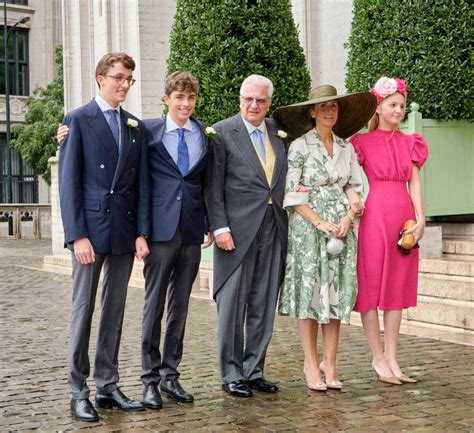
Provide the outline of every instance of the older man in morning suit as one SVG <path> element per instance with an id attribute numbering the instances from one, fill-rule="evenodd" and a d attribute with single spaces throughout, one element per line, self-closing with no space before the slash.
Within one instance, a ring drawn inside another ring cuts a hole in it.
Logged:
<path id="1" fill-rule="evenodd" d="M 278 387 L 264 379 L 264 364 L 266 352 L 271 338 L 279 287 L 282 280 L 287 239 L 287 214 L 282 208 L 287 165 L 284 143 L 279 135 L 277 121 L 265 118 L 270 107 L 273 88 L 271 81 L 260 75 L 250 75 L 242 84 L 240 91 L 240 114 L 213 125 L 217 134 L 211 145 L 207 169 L 205 195 L 210 227 L 214 234 L 216 243 L 214 251 L 214 291 L 218 312 L 218 349 L 223 389 L 231 395 L 250 398 L 253 394 L 252 389 L 263 392 L 276 392 Z"/>
<path id="2" fill-rule="evenodd" d="M 137 236 L 147 234 L 142 228 L 146 225 L 144 220 L 137 221 L 137 214 L 144 217 L 149 193 L 147 188 L 148 174 L 146 147 L 142 141 L 143 123 L 120 107 L 134 81 L 132 74 L 136 63 L 125 53 L 110 53 L 102 57 L 96 68 L 96 81 L 99 87 L 99 93 L 92 101 L 66 115 L 63 122 L 69 127 L 69 134 L 62 144 L 59 155 L 59 186 L 61 210 L 66 245 L 72 251 L 73 284 L 68 363 L 68 381 L 72 396 L 70 406 L 72 416 L 83 421 L 98 421 L 98 414 L 89 400 L 89 389 L 87 384 L 90 368 L 88 352 L 92 318 L 100 273 L 104 267 L 101 313 L 94 366 L 94 379 L 97 390 L 95 398 L 96 407 L 105 408 L 115 407 L 126 411 L 143 409 L 143 405 L 127 398 L 118 387 L 118 357 L 128 282 L 131 274 L 136 246 Z M 147 252 L 146 244 L 139 254 L 143 257 Z"/>

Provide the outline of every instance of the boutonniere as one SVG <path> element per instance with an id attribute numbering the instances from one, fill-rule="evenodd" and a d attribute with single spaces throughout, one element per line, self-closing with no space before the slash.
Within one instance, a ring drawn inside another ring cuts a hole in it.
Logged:
<path id="1" fill-rule="evenodd" d="M 132 118 L 128 118 L 126 123 L 127 127 L 131 128 L 132 129 L 139 129 L 138 125 L 138 121 Z"/>
<path id="2" fill-rule="evenodd" d="M 283 139 L 287 138 L 288 136 L 287 132 L 286 132 L 282 130 L 278 130 L 276 134 L 279 137 Z"/>
<path id="3" fill-rule="evenodd" d="M 128 118 L 126 122 L 126 127 L 127 125 L 128 131 L 129 139 L 133 141 L 131 142 L 135 142 L 135 139 L 133 139 L 132 132 L 133 130 L 137 131 L 139 130 L 138 121 L 132 118 Z"/>
<path id="4" fill-rule="evenodd" d="M 204 131 L 206 135 L 209 139 L 214 139 L 217 135 L 217 133 L 215 129 L 209 126 L 207 127 L 206 127 Z"/>

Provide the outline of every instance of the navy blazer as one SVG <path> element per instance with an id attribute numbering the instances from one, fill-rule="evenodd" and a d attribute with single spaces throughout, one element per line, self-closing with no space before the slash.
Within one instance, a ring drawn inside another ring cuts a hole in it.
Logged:
<path id="1" fill-rule="evenodd" d="M 147 134 L 146 140 L 148 149 L 150 201 L 149 224 L 148 232 L 152 241 L 168 241 L 172 238 L 179 226 L 183 244 L 201 244 L 207 231 L 207 222 L 203 191 L 204 176 L 208 149 L 208 139 L 204 132 L 205 125 L 199 121 L 191 119 L 201 130 L 202 135 L 203 151 L 199 160 L 190 170 L 188 174 L 183 177 L 178 167 L 166 149 L 162 140 L 166 126 L 166 117 L 161 118 L 144 120 Z"/>
<path id="2" fill-rule="evenodd" d="M 135 249 L 135 240 L 138 234 L 146 235 L 145 226 L 148 197 L 148 180 L 147 149 L 143 139 L 145 129 L 143 123 L 121 108 L 121 148 L 120 157 L 110 128 L 104 115 L 93 98 L 91 102 L 71 112 L 64 117 L 63 121 L 69 128 L 69 133 L 61 145 L 59 155 L 59 185 L 61 212 L 65 236 L 65 244 L 72 250 L 74 240 L 85 237 L 89 238 L 96 253 L 111 254 L 120 254 L 133 253 Z M 126 124 L 129 117 L 138 122 L 138 128 L 133 128 Z"/>

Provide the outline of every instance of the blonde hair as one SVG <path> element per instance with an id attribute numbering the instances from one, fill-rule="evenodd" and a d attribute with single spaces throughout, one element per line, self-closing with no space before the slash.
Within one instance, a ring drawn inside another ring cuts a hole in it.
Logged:
<path id="1" fill-rule="evenodd" d="M 371 119 L 369 120 L 368 125 L 368 132 L 371 132 L 377 129 L 378 129 L 379 123 L 379 114 L 375 111 Z M 401 94 L 404 98 L 404 99 L 406 103 L 406 97 L 404 93 L 398 91 L 394 93 L 398 93 Z M 398 124 L 395 128 L 395 131 L 400 131 L 400 127 Z M 379 106 L 386 98 L 383 98 L 378 105 Z M 393 95 L 388 95 L 391 96 Z"/>

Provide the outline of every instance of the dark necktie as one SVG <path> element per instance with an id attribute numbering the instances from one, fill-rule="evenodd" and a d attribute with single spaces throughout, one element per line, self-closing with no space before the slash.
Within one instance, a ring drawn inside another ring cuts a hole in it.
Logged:
<path id="1" fill-rule="evenodd" d="M 107 110 L 106 111 L 106 112 L 108 116 L 108 123 L 111 129 L 115 142 L 117 146 L 118 150 L 120 150 L 119 131 L 119 126 L 116 115 L 118 111 L 111 109 Z"/>
<path id="2" fill-rule="evenodd" d="M 178 128 L 178 152 L 177 165 L 183 177 L 188 173 L 189 169 L 189 154 L 187 144 L 185 140 L 184 134 L 185 130 L 184 128 Z"/>

